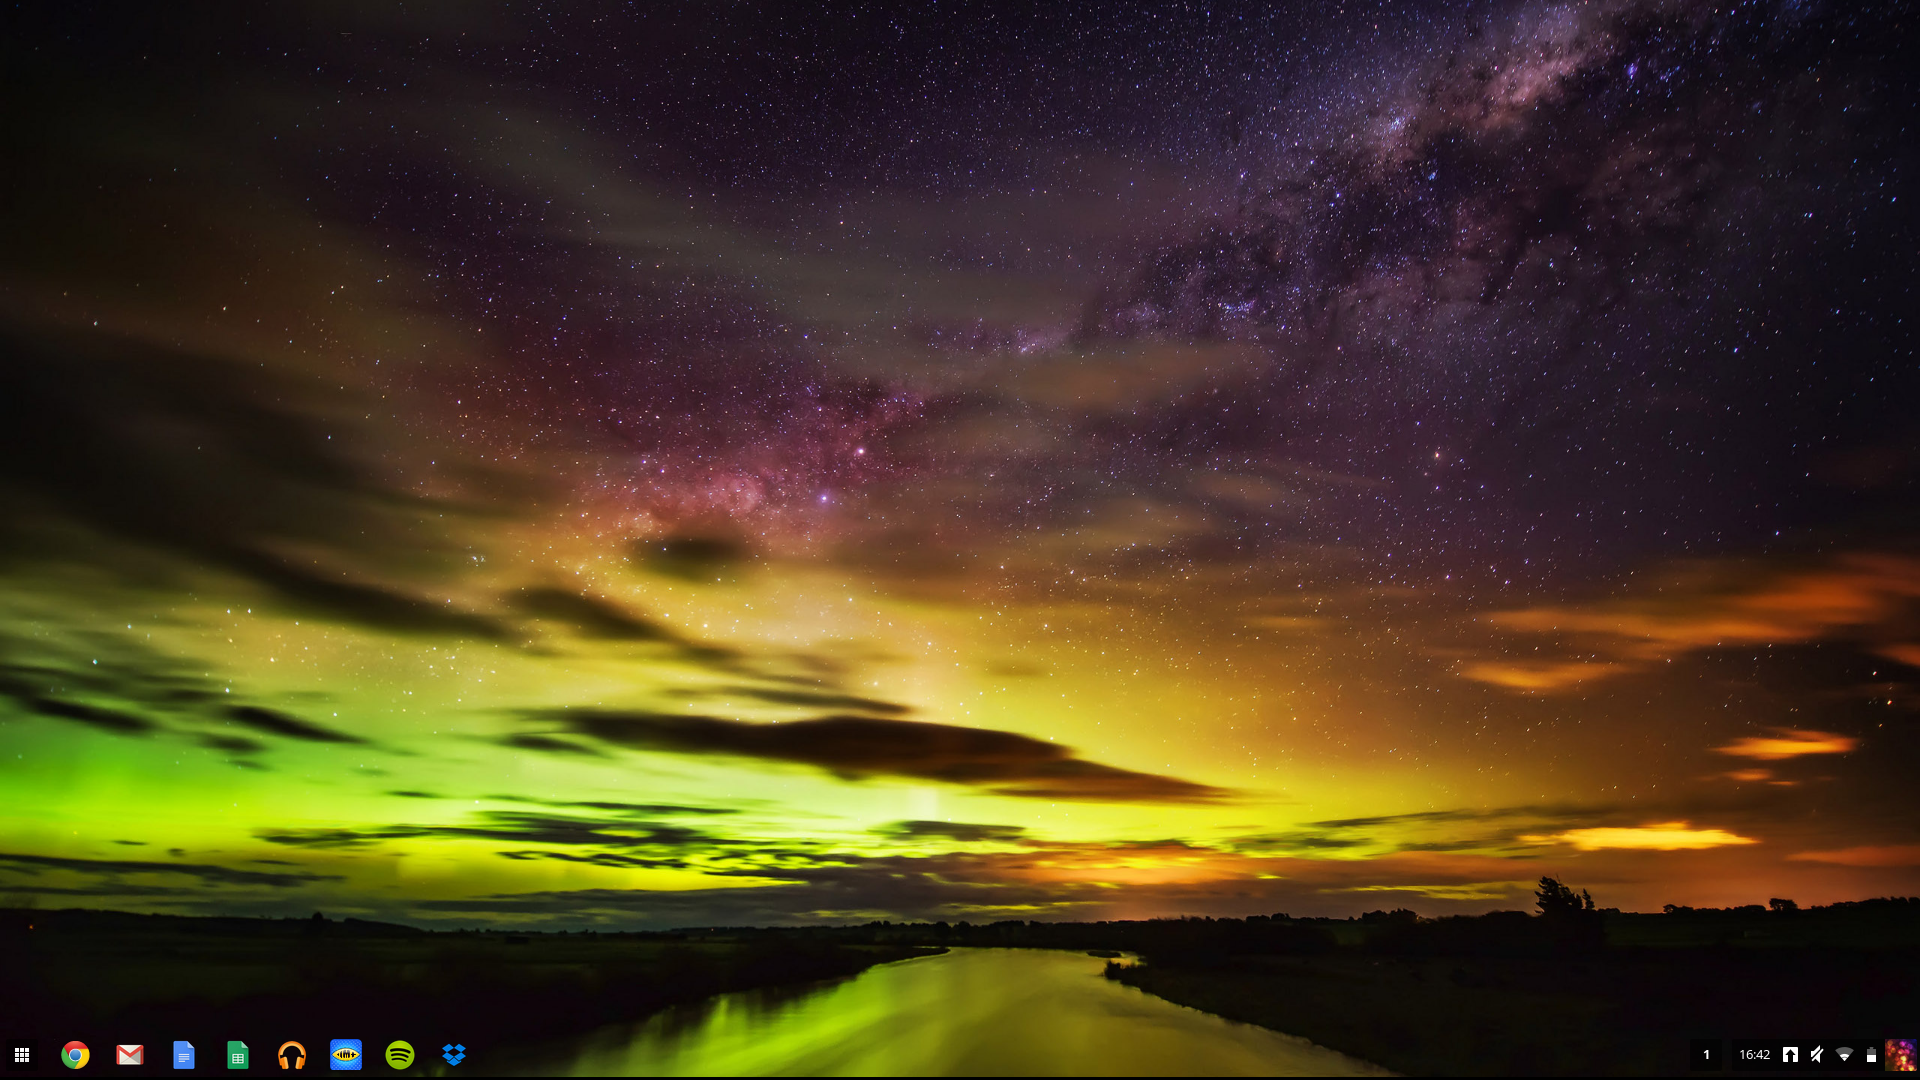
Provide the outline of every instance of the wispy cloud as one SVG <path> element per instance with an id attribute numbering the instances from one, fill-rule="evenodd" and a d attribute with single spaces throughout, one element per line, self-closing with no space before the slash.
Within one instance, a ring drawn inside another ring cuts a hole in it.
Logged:
<path id="1" fill-rule="evenodd" d="M 1783 760 L 1806 755 L 1850 753 L 1859 745 L 1860 739 L 1823 731 L 1776 728 L 1771 735 L 1742 737 L 1726 745 L 1713 748 L 1717 753 L 1763 760 Z"/>
<path id="2" fill-rule="evenodd" d="M 280 888 L 308 885 L 318 882 L 342 880 L 339 876 L 302 871 L 292 872 L 268 872 L 244 870 L 220 865 L 140 860 L 111 860 L 59 857 L 14 853 L 0 853 L 0 868 L 36 875 L 48 871 L 71 871 L 114 878 L 145 875 L 187 876 L 208 884 L 275 887 Z"/>
<path id="3" fill-rule="evenodd" d="M 1856 846 L 1843 849 L 1801 852 L 1787 856 L 1791 860 L 1855 867 L 1920 867 L 1920 844 Z"/>
<path id="4" fill-rule="evenodd" d="M 851 780 L 877 776 L 900 777 L 972 786 L 1001 795 L 1043 799 L 1159 803 L 1207 803 L 1226 799 L 1226 790 L 1177 778 L 1143 773 L 1083 760 L 1060 744 L 1006 731 L 863 716 L 829 716 L 784 723 L 757 723 L 706 716 L 595 709 L 554 709 L 535 712 L 534 717 L 611 746 L 665 753 L 729 756 L 810 765 Z"/>
<path id="5" fill-rule="evenodd" d="M 1462 674 L 1471 679 L 1525 692 L 1554 691 L 1614 673 L 1622 668 L 1618 663 L 1586 661 L 1504 661 L 1481 661 L 1470 663 L 1462 669 Z"/>
<path id="6" fill-rule="evenodd" d="M 1704 849 L 1724 846 L 1756 844 L 1757 840 L 1717 828 L 1695 828 L 1686 820 L 1633 827 L 1599 827 L 1567 830 L 1556 834 L 1523 836 L 1523 840 L 1541 843 L 1564 843 L 1583 852 L 1615 849 L 1667 851 Z"/>
<path id="7" fill-rule="evenodd" d="M 1876 652 L 1891 659 L 1920 658 L 1920 647 L 1899 640 L 1898 618 L 1907 605 L 1920 597 L 1920 560 L 1895 554 L 1857 553 L 1839 556 L 1818 567 L 1754 573 L 1751 566 L 1701 564 L 1686 569 L 1678 578 L 1633 596 L 1585 605 L 1555 605 L 1496 611 L 1481 620 L 1502 632 L 1556 638 L 1589 651 L 1590 656 L 1547 659 L 1492 657 L 1466 662 L 1459 671 L 1466 678 L 1525 692 L 1555 692 L 1598 678 L 1634 671 L 1697 649 L 1808 642 L 1843 632 L 1867 636 Z"/>
<path id="8" fill-rule="evenodd" d="M 873 831 L 888 837 L 905 840 L 943 840 L 962 843 L 996 842 L 1001 843 L 1019 843 L 1026 839 L 1027 830 L 1020 826 L 915 820 L 894 822 Z"/>

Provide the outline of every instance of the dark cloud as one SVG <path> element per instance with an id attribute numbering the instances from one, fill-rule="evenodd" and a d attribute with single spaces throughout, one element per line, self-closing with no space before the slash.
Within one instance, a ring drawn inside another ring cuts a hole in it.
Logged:
<path id="1" fill-rule="evenodd" d="M 720 688 L 706 692 L 704 696 L 721 697 L 745 697 L 768 703 L 818 709 L 848 709 L 888 716 L 902 716 L 912 711 L 911 707 L 897 703 L 850 694 L 801 689 L 744 687 L 735 686 Z"/>
<path id="2" fill-rule="evenodd" d="M 258 706 L 245 705 L 229 708 L 226 714 L 232 721 L 265 733 L 310 742 L 352 744 L 365 744 L 366 740 L 349 734 L 332 730 L 286 713 Z"/>
<path id="3" fill-rule="evenodd" d="M 32 334 L 0 327 L 0 504 L 8 507 L 0 531 L 0 554 L 45 559 L 71 556 L 33 531 L 45 514 L 81 523 L 102 534 L 246 577 L 292 607 L 385 632 L 440 634 L 504 641 L 513 635 L 494 620 L 390 589 L 356 575 L 272 554 L 292 542 L 332 553 L 344 565 L 371 563 L 402 574 L 422 570 L 421 553 L 439 545 L 427 518 L 450 509 L 395 491 L 352 464 L 333 434 L 351 434 L 345 424 L 324 424 L 278 403 L 289 399 L 316 402 L 332 397 L 324 388 L 213 356 L 102 336 Z"/>
<path id="4" fill-rule="evenodd" d="M 162 725 L 148 714 L 189 711 L 218 696 L 205 675 L 189 670 L 181 660 L 161 654 L 140 643 L 118 635 L 91 633 L 65 637 L 15 634 L 0 626 L 0 696 L 10 697 L 26 710 L 123 734 L 142 734 L 160 731 Z M 114 699 L 115 705 L 102 704 L 102 699 Z M 75 696 L 95 700 L 75 702 Z"/>
<path id="5" fill-rule="evenodd" d="M 610 602 L 555 587 L 522 589 L 508 598 L 514 609 L 536 618 L 565 624 L 581 636 L 592 640 L 654 643 L 669 646 L 677 658 L 725 675 L 772 677 L 753 670 L 752 657 L 741 651 L 688 638 L 669 627 L 630 612 Z"/>
<path id="6" fill-rule="evenodd" d="M 637 541 L 629 548 L 635 560 L 654 572 L 692 582 L 710 583 L 724 580 L 740 565 L 746 562 L 749 556 L 744 546 L 736 541 L 712 537 L 691 537 L 684 536 Z"/>
<path id="7" fill-rule="evenodd" d="M 795 860 L 779 866 L 742 866 L 720 872 L 733 876 L 777 879 L 782 884 L 667 892 L 601 889 L 508 894 L 462 899 L 426 901 L 416 906 L 423 912 L 548 916 L 557 922 L 590 922 L 663 928 L 699 925 L 787 925 L 802 923 L 861 921 L 883 917 L 920 919 L 1099 918 L 1116 902 L 1115 890 L 1097 880 L 1032 880 L 1021 872 L 1033 864 L 1034 855 L 979 855 L 951 852 L 933 856 L 836 857 Z M 1163 908 L 1228 912 L 1271 911 L 1275 893 L 1312 891 L 1280 881 L 1249 881 L 1240 888 L 1171 886 L 1153 891 Z M 1103 860 L 1111 850 L 1091 844 L 1081 850 Z M 1127 889 L 1129 903 L 1139 903 L 1144 886 Z"/>
<path id="8" fill-rule="evenodd" d="M 685 859 L 673 857 L 645 857 L 616 852 L 600 852 L 585 854 L 539 850 L 499 851 L 500 856 L 518 861 L 546 860 L 581 863 L 621 868 L 684 868 L 689 865 Z"/>
<path id="9" fill-rule="evenodd" d="M 876 833 L 900 839 L 944 839 L 966 843 L 989 842 L 1016 843 L 1025 839 L 1027 830 L 1019 826 L 915 820 L 893 822 L 875 829 Z"/>
<path id="10" fill-rule="evenodd" d="M 1280 833 L 1243 837 L 1232 842 L 1231 846 L 1235 851 L 1264 853 L 1271 852 L 1335 850 L 1367 845 L 1367 840 L 1348 837 L 1338 837 L 1307 833 Z"/>
<path id="11" fill-rule="evenodd" d="M 414 799 L 426 799 L 430 800 L 444 797 L 430 792 L 411 790 L 391 790 L 386 793 L 391 796 Z"/>
<path id="12" fill-rule="evenodd" d="M 393 633 L 452 636 L 494 641 L 511 641 L 518 635 L 494 618 L 434 602 L 377 585 L 325 576 L 293 565 L 269 555 L 248 551 L 234 551 L 226 557 L 229 567 L 249 575 L 257 583 L 268 587 L 297 609 L 315 612 L 348 623 Z"/>
<path id="13" fill-rule="evenodd" d="M 214 865 L 171 862 L 81 859 L 7 853 L 0 853 L 0 863 L 17 872 L 36 874 L 49 870 L 61 870 L 112 876 L 135 874 L 175 874 L 191 876 L 209 884 L 228 885 L 253 885 L 284 888 L 306 885 L 316 882 L 342 880 L 339 876 L 306 872 L 288 873 L 249 871 Z"/>
<path id="14" fill-rule="evenodd" d="M 17 699 L 23 706 L 40 715 L 73 721 L 101 730 L 121 734 L 145 734 L 158 730 L 158 725 L 148 719 L 120 710 L 38 696 L 28 696 Z"/>
<path id="15" fill-rule="evenodd" d="M 1067 747 L 1015 733 L 950 725 L 855 716 L 831 716 L 784 723 L 752 723 L 711 717 L 592 709 L 555 709 L 532 714 L 541 720 L 563 724 L 578 734 L 632 749 L 696 755 L 724 755 L 812 765 L 846 779 L 891 776 L 969 785 L 1007 796 L 1088 801 L 1189 803 L 1218 801 L 1229 793 L 1207 785 L 1116 768 L 1076 758 Z"/>
<path id="16" fill-rule="evenodd" d="M 513 843 L 537 843 L 574 846 L 589 845 L 620 849 L 660 849 L 709 848 L 726 842 L 700 830 L 655 822 L 639 822 L 631 819 L 599 820 L 512 811 L 483 811 L 474 815 L 477 825 L 398 825 L 361 828 L 262 830 L 256 834 L 261 840 L 286 846 L 316 848 L 355 848 L 395 839 L 477 839 Z"/>
<path id="17" fill-rule="evenodd" d="M 637 617 L 606 601 L 557 588 L 546 587 L 522 590 L 512 598 L 513 606 L 527 614 L 568 624 L 583 636 L 603 640 L 665 642 L 677 643 L 681 640 L 677 634 L 651 621 Z"/>
<path id="18" fill-rule="evenodd" d="M 263 752 L 267 749 L 266 745 L 258 741 L 241 737 L 208 734 L 199 736 L 198 740 L 203 746 L 232 753 L 250 754 Z"/>
<path id="19" fill-rule="evenodd" d="M 883 915 L 913 918 L 980 918 L 982 913 L 1017 909 L 1021 916 L 1065 917 L 1088 906 L 1096 894 L 1109 891 L 1096 886 L 1055 888 L 1005 880 L 984 880 L 973 865 L 950 859 L 852 859 L 848 865 L 752 870 L 741 873 L 790 879 L 791 884 L 758 887 L 658 892 L 599 889 L 497 895 L 458 900 L 429 901 L 416 905 L 425 912 L 512 914 L 663 928 L 699 925 L 787 925 L 806 922 L 863 920 Z"/>
<path id="20" fill-rule="evenodd" d="M 727 815 L 739 813 L 738 809 L 725 807 L 693 806 L 674 804 L 635 803 L 612 801 L 573 801 L 541 799 L 532 797 L 502 794 L 495 794 L 488 798 L 503 801 L 529 803 L 559 808 L 577 808 L 626 813 L 644 817 L 676 815 Z"/>
<path id="21" fill-rule="evenodd" d="M 1609 807 L 1531 806 L 1524 805 L 1481 809 L 1463 808 L 1307 822 L 1312 827 L 1327 829 L 1357 829 L 1399 825 L 1516 819 L 1587 821 L 1605 818 L 1618 809 Z"/>
<path id="22" fill-rule="evenodd" d="M 502 745 L 511 748 L 538 752 L 597 757 L 605 755 L 594 748 L 544 734 L 522 733 L 506 736 L 497 741 Z"/>

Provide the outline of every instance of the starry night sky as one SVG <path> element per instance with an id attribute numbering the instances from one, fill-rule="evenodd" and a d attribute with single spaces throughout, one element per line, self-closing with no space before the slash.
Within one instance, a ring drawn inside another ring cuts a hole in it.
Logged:
<path id="1" fill-rule="evenodd" d="M 1913 348 L 1915 105 L 1912 4 L 1599 0 L 1578 4 L 1110 5 L 292 5 L 6 14 L 0 326 L 0 896 L 10 903 L 201 913 L 347 912 L 440 925 L 648 926 L 884 918 L 1064 918 L 1518 908 L 1543 872 L 1590 889 L 1604 907 L 1836 900 L 1919 891 L 1920 375 Z"/>

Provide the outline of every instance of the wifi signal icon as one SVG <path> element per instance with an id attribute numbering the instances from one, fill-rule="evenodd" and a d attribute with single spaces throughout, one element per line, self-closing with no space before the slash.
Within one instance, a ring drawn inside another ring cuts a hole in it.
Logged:
<path id="1" fill-rule="evenodd" d="M 397 1070 L 408 1068 L 413 1063 L 415 1055 L 414 1048 L 407 1042 L 403 1040 L 395 1040 L 385 1048 L 385 1058 L 390 1067 Z"/>

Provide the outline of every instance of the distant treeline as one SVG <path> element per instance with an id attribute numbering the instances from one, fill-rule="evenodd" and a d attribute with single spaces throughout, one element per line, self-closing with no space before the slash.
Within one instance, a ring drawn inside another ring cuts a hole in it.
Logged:
<path id="1" fill-rule="evenodd" d="M 1661 914 L 1640 914 L 1593 906 L 1590 898 L 1543 878 L 1537 913 L 1498 911 L 1480 915 L 1428 918 L 1406 909 L 1371 911 L 1351 918 L 1295 917 L 1282 913 L 1235 918 L 1192 917 L 1128 921 L 1069 922 L 1005 920 L 988 923 L 877 921 L 853 926 L 792 928 L 688 928 L 659 936 L 698 939 L 786 936 L 824 937 L 845 943 L 979 947 L 1021 947 L 1133 953 L 1160 965 L 1202 966 L 1236 956 L 1312 956 L 1347 950 L 1390 955 L 1540 955 L 1622 946 L 1774 945 L 1827 943 L 1860 945 L 1920 943 L 1920 897 L 1879 898 L 1803 908 L 1784 900 L 1724 909 L 1667 906 Z"/>
<path id="2" fill-rule="evenodd" d="M 1827 932 L 1889 934 L 1905 939 L 1920 932 L 1920 897 L 1884 897 L 1803 908 L 1786 899 L 1728 908 L 1699 908 L 1669 904 L 1657 915 L 1595 907 L 1590 897 L 1544 877 L 1534 913 L 1507 910 L 1469 916 L 1423 917 L 1408 909 L 1376 910 L 1345 918 L 1296 917 L 1283 913 L 1235 918 L 1187 917 L 1121 921 L 1000 920 L 989 923 L 877 921 L 854 925 L 778 927 L 691 927 L 665 931 L 534 931 L 515 929 L 424 930 L 400 924 L 357 919 L 197 917 L 73 909 L 62 911 L 0 910 L 0 934 L 36 923 L 44 930 L 109 932 L 178 931 L 236 937 L 368 938 L 475 937 L 520 944 L 536 939 L 578 937 L 668 942 L 801 940 L 850 945 L 1049 948 L 1134 953 L 1150 959 L 1202 961 L 1213 955 L 1314 955 L 1345 949 L 1392 954 L 1522 954 L 1597 946 L 1774 942 Z"/>

